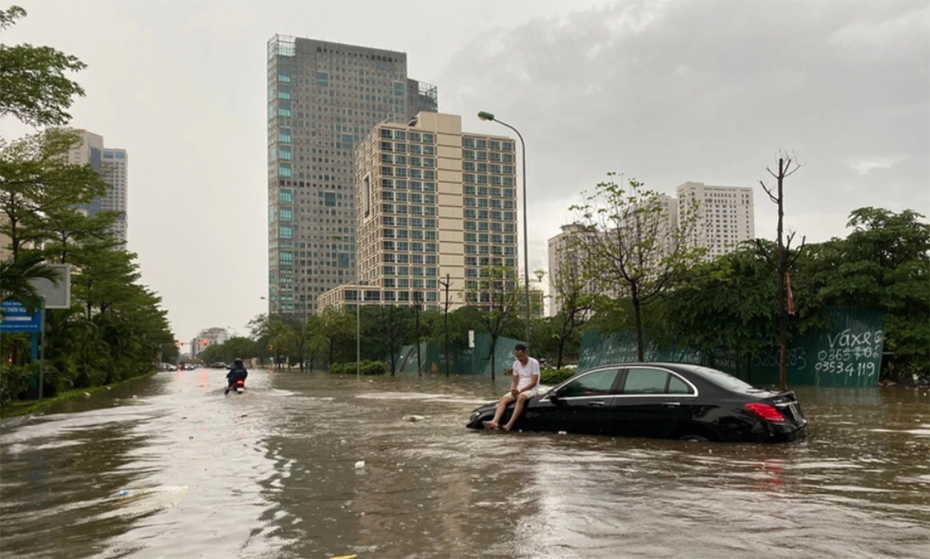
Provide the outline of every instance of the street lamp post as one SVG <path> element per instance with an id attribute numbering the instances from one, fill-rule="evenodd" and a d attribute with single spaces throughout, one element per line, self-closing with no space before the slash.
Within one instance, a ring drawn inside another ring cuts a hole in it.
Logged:
<path id="1" fill-rule="evenodd" d="M 486 121 L 494 121 L 508 128 L 517 134 L 521 142 L 522 160 L 522 180 L 523 204 L 524 269 L 525 296 L 526 312 L 525 340 L 528 350 L 530 346 L 531 320 L 532 315 L 530 303 L 528 253 L 528 226 L 527 203 L 526 174 L 525 142 L 520 132 L 512 126 L 496 118 L 494 114 L 486 111 L 480 111 L 478 114 L 479 119 Z"/>
<path id="2" fill-rule="evenodd" d="M 367 285 L 368 281 L 359 281 L 356 292 L 357 296 L 356 305 L 356 315 L 357 353 L 356 367 L 357 371 L 357 379 L 360 380 L 360 369 L 361 353 L 360 349 L 361 345 L 360 336 L 360 311 L 363 295 L 362 286 Z"/>

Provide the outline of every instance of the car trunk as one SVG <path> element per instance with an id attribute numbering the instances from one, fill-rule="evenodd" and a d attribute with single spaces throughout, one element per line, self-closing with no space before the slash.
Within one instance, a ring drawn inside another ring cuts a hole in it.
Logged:
<path id="1" fill-rule="evenodd" d="M 761 399 L 761 402 L 767 404 L 774 406 L 784 417 L 787 423 L 795 425 L 799 427 L 807 423 L 800 406 L 800 404 L 794 391 L 783 391 Z"/>

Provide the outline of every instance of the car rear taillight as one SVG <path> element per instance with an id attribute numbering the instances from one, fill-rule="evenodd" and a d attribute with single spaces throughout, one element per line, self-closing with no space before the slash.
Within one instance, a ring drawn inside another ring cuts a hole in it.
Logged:
<path id="1" fill-rule="evenodd" d="M 745 410 L 749 411 L 764 420 L 774 422 L 784 422 L 785 418 L 777 408 L 771 405 L 760 403 L 748 403 L 743 406 Z"/>

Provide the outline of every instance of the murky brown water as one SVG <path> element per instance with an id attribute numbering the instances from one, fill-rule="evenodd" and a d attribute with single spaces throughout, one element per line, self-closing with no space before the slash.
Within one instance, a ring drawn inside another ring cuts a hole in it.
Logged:
<path id="1" fill-rule="evenodd" d="M 930 557 L 930 402 L 925 390 L 798 390 L 812 429 L 808 440 L 792 445 L 768 446 L 708 444 L 534 434 L 477 433 L 463 429 L 470 409 L 502 392 L 485 379 L 461 378 L 336 378 L 323 374 L 251 374 L 249 394 L 223 398 L 224 371 L 165 373 L 141 384 L 65 405 L 54 414 L 3 421 L 0 437 L 0 552 L 4 558 L 129 558 L 313 558 L 338 556 L 436 558 L 459 557 L 711 557 L 715 558 L 772 557 Z M 427 416 L 421 423 L 402 420 L 408 413 Z"/>

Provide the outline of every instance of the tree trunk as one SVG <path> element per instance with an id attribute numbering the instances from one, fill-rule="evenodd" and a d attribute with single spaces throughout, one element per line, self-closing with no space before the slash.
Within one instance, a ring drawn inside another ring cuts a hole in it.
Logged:
<path id="1" fill-rule="evenodd" d="M 496 336 L 492 335 L 491 338 L 490 351 L 491 373 L 492 383 L 495 379 L 495 365 L 496 343 Z"/>
<path id="2" fill-rule="evenodd" d="M 448 319 L 448 309 L 447 307 L 444 315 L 445 345 L 445 370 L 447 379 L 450 375 L 450 355 L 449 342 Z"/>
<path id="3" fill-rule="evenodd" d="M 787 170 L 784 166 L 784 159 L 780 158 L 778 162 L 779 168 L 777 179 L 778 197 L 778 222 L 777 226 L 778 242 L 778 282 L 780 346 L 779 381 L 781 390 L 787 390 L 787 367 L 786 363 L 787 345 L 787 320 L 786 291 L 785 286 L 788 261 L 788 255 L 783 242 L 783 218 L 784 214 L 783 203 L 783 180 Z"/>
<path id="4" fill-rule="evenodd" d="M 448 323 L 449 303 L 449 290 L 451 283 L 450 276 L 447 272 L 446 282 L 442 285 L 445 289 L 444 321 L 445 341 L 445 367 L 446 377 L 448 378 L 450 374 L 450 360 L 449 337 Z"/>
<path id="5" fill-rule="evenodd" d="M 638 362 L 644 362 L 644 350 L 641 308 L 641 303 L 635 286 L 632 291 L 632 302 L 634 309 L 635 326 L 637 342 Z"/>

